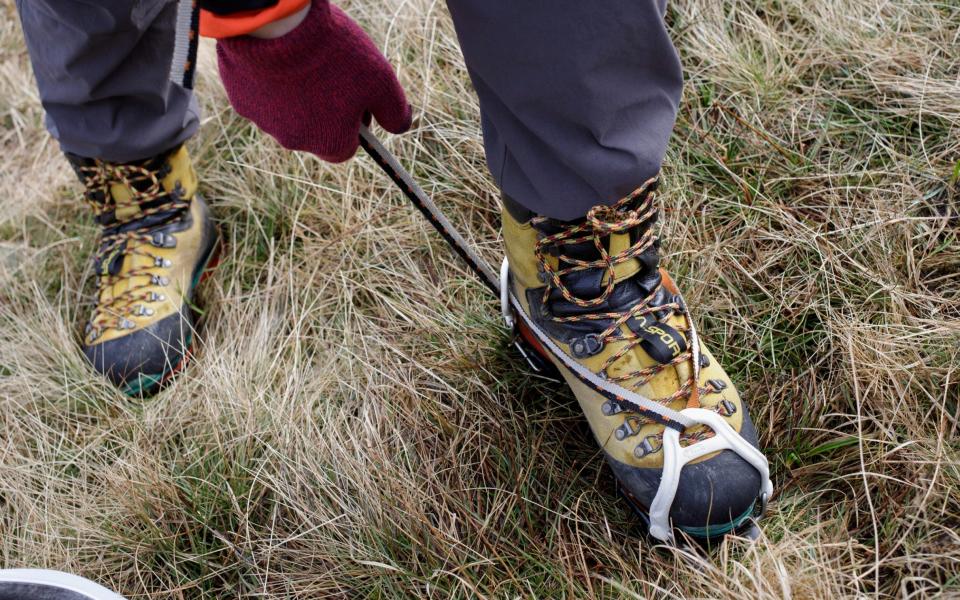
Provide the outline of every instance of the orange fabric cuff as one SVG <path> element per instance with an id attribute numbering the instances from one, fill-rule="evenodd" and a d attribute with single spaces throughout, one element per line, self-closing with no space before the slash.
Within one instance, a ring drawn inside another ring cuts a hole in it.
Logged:
<path id="1" fill-rule="evenodd" d="M 226 15 L 217 15 L 201 9 L 199 30 L 201 36 L 219 39 L 247 34 L 265 25 L 293 14 L 305 7 L 312 0 L 279 0 L 277 4 L 269 8 Z"/>

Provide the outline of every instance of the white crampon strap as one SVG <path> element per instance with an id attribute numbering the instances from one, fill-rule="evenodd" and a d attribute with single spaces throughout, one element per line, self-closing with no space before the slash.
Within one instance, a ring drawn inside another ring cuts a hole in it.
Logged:
<path id="1" fill-rule="evenodd" d="M 757 469 L 761 477 L 761 489 L 760 500 L 764 508 L 773 491 L 769 473 L 769 465 L 765 456 L 732 428 L 728 422 L 716 412 L 701 408 L 689 408 L 677 411 L 597 376 L 570 357 L 526 315 L 520 303 L 511 291 L 508 259 L 504 258 L 501 268 L 499 288 L 502 314 L 507 326 L 512 329 L 516 326 L 516 316 L 520 317 L 541 343 L 568 369 L 581 378 L 644 409 L 680 424 L 685 428 L 700 424 L 710 427 L 716 435 L 684 447 L 680 446 L 680 430 L 665 426 L 662 447 L 664 461 L 660 483 L 651 507 L 649 533 L 653 537 L 664 542 L 673 543 L 674 537 L 668 516 L 678 489 L 681 469 L 689 463 L 712 452 L 731 450 Z M 690 328 L 692 359 L 695 365 L 695 377 L 699 376 L 700 347 L 698 337 L 687 314 Z"/>
<path id="2" fill-rule="evenodd" d="M 680 446 L 679 431 L 666 427 L 663 434 L 662 450 L 664 454 L 663 467 L 659 487 L 650 508 L 650 535 L 662 541 L 674 542 L 673 530 L 669 521 L 669 515 L 678 487 L 681 469 L 689 463 L 705 455 L 722 450 L 731 450 L 750 464 L 761 474 L 761 503 L 765 504 L 772 494 L 773 489 L 769 474 L 769 466 L 766 457 L 731 427 L 729 423 L 718 413 L 702 408 L 690 408 L 680 411 L 696 423 L 709 426 L 714 432 L 714 436 L 683 447 Z"/>

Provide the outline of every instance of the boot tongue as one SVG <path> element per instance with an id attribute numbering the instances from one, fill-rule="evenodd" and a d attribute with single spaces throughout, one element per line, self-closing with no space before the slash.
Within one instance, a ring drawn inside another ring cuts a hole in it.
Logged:
<path id="1" fill-rule="evenodd" d="M 660 284 L 659 265 L 659 243 L 657 242 L 638 256 L 613 265 L 615 287 L 608 303 L 615 305 L 635 302 L 638 295 L 646 297 Z M 606 288 L 610 274 L 606 266 L 570 272 L 559 278 L 570 293 L 582 300 L 590 300 L 601 296 Z M 557 257 L 559 271 L 575 266 L 564 258 L 589 262 L 601 259 L 601 254 L 592 238 L 582 242 L 573 244 L 559 244 L 551 249 L 551 254 Z M 652 222 L 633 230 L 601 237 L 600 241 L 609 256 L 613 256 L 626 250 L 642 236 L 644 232 L 652 226 Z M 535 226 L 546 236 L 562 232 L 583 222 L 562 222 L 546 219 Z M 551 300 L 564 298 L 558 289 L 551 291 Z"/>
<path id="2" fill-rule="evenodd" d="M 150 159 L 129 164 L 129 166 L 140 167 L 154 176 L 159 183 L 161 196 L 153 199 L 145 199 L 138 196 L 150 190 L 154 183 L 153 179 L 145 176 L 132 178 L 131 182 L 113 181 L 110 185 L 110 193 L 115 203 L 114 218 L 121 223 L 138 220 L 143 217 L 146 211 L 167 201 L 166 195 L 169 191 L 163 186 L 163 181 L 169 173 L 168 155 L 164 154 Z"/>
<path id="3" fill-rule="evenodd" d="M 584 308 L 568 300 L 559 289 L 552 289 L 549 296 L 550 310 L 555 317 L 568 317 L 584 314 L 627 311 L 656 291 L 655 295 L 649 299 L 649 306 L 656 307 L 675 301 L 673 295 L 661 285 L 659 266 L 659 244 L 656 240 L 650 247 L 636 257 L 613 266 L 615 287 L 602 305 Z M 678 330 L 666 322 L 670 309 L 627 319 L 625 326 L 638 336 L 640 346 L 653 360 L 661 364 L 668 364 L 688 349 L 687 341 Z M 560 277 L 569 293 L 582 301 L 600 297 L 606 288 L 609 275 L 606 267 L 574 271 Z M 583 261 L 596 261 L 602 255 L 591 239 L 577 244 L 559 244 L 552 253 L 556 256 L 560 271 L 573 265 L 567 259 Z M 647 229 L 652 226 L 652 222 L 626 232 L 604 236 L 600 240 L 609 255 L 619 254 L 638 241 Z M 572 225 L 544 222 L 537 226 L 547 235 L 558 233 Z M 586 327 L 601 331 L 609 325 L 610 319 L 592 320 Z"/>
<path id="4" fill-rule="evenodd" d="M 169 158 L 172 152 L 167 152 L 149 159 L 128 163 L 101 163 L 93 159 L 67 153 L 66 157 L 80 179 L 86 186 L 87 177 L 97 177 L 90 174 L 99 172 L 100 180 L 109 179 L 106 194 L 100 189 L 88 187 L 86 196 L 89 201 L 102 207 L 96 216 L 97 223 L 107 228 L 127 229 L 126 224 L 133 222 L 139 222 L 150 209 L 161 205 L 170 199 L 166 196 L 170 191 L 162 184 L 170 171 Z M 160 183 L 160 194 L 157 198 L 145 199 L 140 196 L 151 189 L 154 180 L 145 173 L 152 173 Z M 144 174 L 135 173 L 124 175 L 132 181 L 124 182 L 119 175 L 109 173 L 113 169 L 125 168 L 134 167 L 143 169 Z M 165 215 L 158 222 L 166 221 L 171 215 Z"/>
<path id="5" fill-rule="evenodd" d="M 142 214 L 141 206 L 138 203 L 132 202 L 133 194 L 130 187 L 122 183 L 113 183 L 110 187 L 111 196 L 116 203 L 113 213 L 113 218 L 115 222 L 127 222 L 135 220 Z"/>
<path id="6" fill-rule="evenodd" d="M 111 193 L 116 203 L 112 206 L 112 210 L 108 210 L 99 214 L 96 218 L 97 222 L 103 227 L 105 234 L 125 233 L 130 231 L 146 229 L 153 229 L 173 220 L 184 210 L 178 207 L 172 207 L 167 210 L 151 211 L 170 201 L 167 192 L 156 199 L 147 201 L 140 201 L 135 198 L 129 187 L 122 184 L 111 184 Z"/>

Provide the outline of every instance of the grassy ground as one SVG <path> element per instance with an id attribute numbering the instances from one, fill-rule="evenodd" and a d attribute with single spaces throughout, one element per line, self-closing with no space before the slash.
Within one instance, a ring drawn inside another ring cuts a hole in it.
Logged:
<path id="1" fill-rule="evenodd" d="M 960 7 L 957 3 L 867 0 L 675 0 L 669 19 L 687 71 L 687 87 L 665 173 L 663 234 L 669 265 L 697 310 L 703 334 L 750 401 L 778 490 L 758 543 L 730 540 L 707 563 L 691 564 L 640 539 L 567 389 L 530 376 L 509 350 L 491 298 L 365 157 L 337 167 L 283 151 L 229 111 L 208 46 L 202 47 L 199 89 L 206 119 L 191 147 L 229 246 L 225 262 L 201 293 L 206 313 L 200 354 L 187 374 L 153 400 L 131 401 L 91 374 L 76 346 L 83 322 L 94 228 L 78 198 L 79 188 L 46 132 L 11 1 L 0 2 L 0 486 L 0 563 L 62 568 L 97 579 L 134 598 L 322 597 L 795 597 L 960 595 L 960 241 Z M 445 8 L 428 0 L 355 0 L 347 6 L 385 48 L 418 110 L 415 130 L 389 144 L 491 259 L 499 253 L 496 194 L 484 168 L 476 106 Z"/>

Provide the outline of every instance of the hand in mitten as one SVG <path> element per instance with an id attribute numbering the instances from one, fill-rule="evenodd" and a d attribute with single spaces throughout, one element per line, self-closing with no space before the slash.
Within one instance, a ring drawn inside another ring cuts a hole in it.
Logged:
<path id="1" fill-rule="evenodd" d="M 412 112 L 392 67 L 363 30 L 337 7 L 324 0 L 316 0 L 300 25 L 281 37 L 267 39 L 245 36 L 225 38 L 218 41 L 217 50 L 220 73 L 230 101 L 239 114 L 249 119 L 288 149 L 308 151 L 329 162 L 342 162 L 352 157 L 357 150 L 360 125 L 372 114 L 383 128 L 393 133 L 402 133 L 410 127 Z"/>

